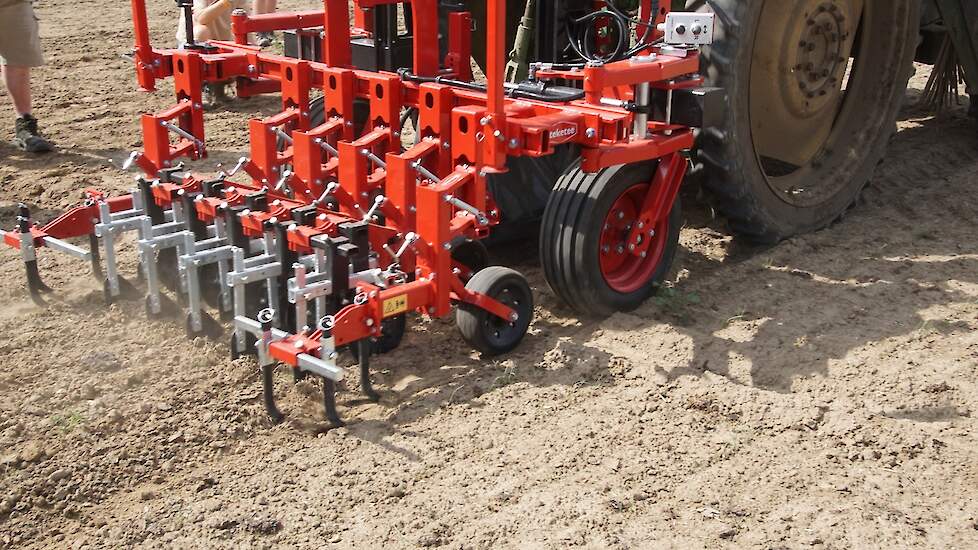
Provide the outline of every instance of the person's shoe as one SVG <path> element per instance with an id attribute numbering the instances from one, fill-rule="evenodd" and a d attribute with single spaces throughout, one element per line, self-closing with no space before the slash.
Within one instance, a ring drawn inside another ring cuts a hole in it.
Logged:
<path id="1" fill-rule="evenodd" d="M 274 32 L 258 32 L 257 35 L 257 45 L 264 48 L 269 46 L 273 43 L 274 39 Z"/>
<path id="2" fill-rule="evenodd" d="M 40 153 L 52 151 L 52 145 L 38 133 L 37 119 L 28 114 L 17 119 L 15 127 L 16 131 L 14 140 L 14 144 L 21 149 L 30 153 Z"/>

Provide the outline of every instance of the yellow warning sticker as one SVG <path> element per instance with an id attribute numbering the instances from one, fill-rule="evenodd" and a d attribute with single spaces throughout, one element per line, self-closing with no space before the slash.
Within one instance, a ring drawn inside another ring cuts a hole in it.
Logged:
<path id="1" fill-rule="evenodd" d="M 408 308 L 408 299 L 406 294 L 387 299 L 383 303 L 383 316 L 385 318 L 406 312 Z"/>

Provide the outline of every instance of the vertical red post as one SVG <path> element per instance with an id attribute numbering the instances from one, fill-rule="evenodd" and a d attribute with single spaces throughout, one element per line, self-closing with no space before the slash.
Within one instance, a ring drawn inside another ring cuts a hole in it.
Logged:
<path id="1" fill-rule="evenodd" d="M 370 206 L 368 202 L 370 198 L 367 184 L 368 170 L 368 162 L 366 157 L 361 153 L 359 148 L 351 142 L 341 141 L 337 146 L 339 157 L 338 182 L 352 197 L 362 210 L 366 211 Z M 352 214 L 359 217 L 359 213 L 355 212 Z"/>
<path id="2" fill-rule="evenodd" d="M 486 71 L 488 96 L 487 107 L 490 117 L 501 116 L 503 112 L 504 98 L 504 90 L 503 86 L 505 65 L 506 33 L 505 27 L 506 11 L 505 0 L 487 0 L 487 53 L 486 57 L 487 63 Z"/>
<path id="3" fill-rule="evenodd" d="M 350 43 L 349 0 L 323 0 L 325 14 L 324 18 L 323 57 L 325 63 L 332 67 L 350 67 L 352 60 L 352 52 Z"/>
<path id="4" fill-rule="evenodd" d="M 155 77 L 153 65 L 154 55 L 151 44 L 146 11 L 145 0 L 131 0 L 131 8 L 133 21 L 135 42 L 134 49 L 137 78 L 140 88 L 146 91 L 155 91 Z"/>
<path id="5" fill-rule="evenodd" d="M 434 303 L 429 305 L 434 311 L 428 310 L 433 317 L 440 317 L 446 315 L 451 311 L 450 290 L 450 277 L 445 274 L 451 274 L 451 253 L 444 249 L 444 244 L 451 240 L 451 222 L 453 214 L 452 207 L 444 199 L 446 193 L 442 189 L 450 186 L 461 176 L 457 173 L 452 173 L 440 185 L 418 186 L 416 190 L 418 233 L 425 243 L 426 252 L 419 260 L 434 274 L 438 274 L 439 280 L 432 286 L 435 291 Z"/>
<path id="6" fill-rule="evenodd" d="M 472 21 L 470 12 L 451 12 L 449 16 L 449 45 L 445 63 L 455 74 L 455 78 L 466 81 L 471 81 L 473 77 L 471 67 L 471 29 Z"/>
<path id="7" fill-rule="evenodd" d="M 277 180 L 277 175 L 273 170 L 278 168 L 277 135 L 273 133 L 270 126 L 257 119 L 250 119 L 249 124 L 250 140 L 251 164 L 261 172 L 264 185 L 274 186 Z"/>
<path id="8" fill-rule="evenodd" d="M 308 194 L 312 200 L 318 198 L 318 194 L 322 192 L 323 185 L 322 178 L 322 159 L 323 153 L 314 136 L 307 132 L 296 130 L 291 133 L 293 140 L 293 167 L 296 178 L 303 183 L 292 185 L 296 193 L 297 198 Z M 297 189 L 302 187 L 302 193 Z"/>
<path id="9" fill-rule="evenodd" d="M 170 146 L 169 137 L 167 129 L 162 126 L 158 118 L 149 114 L 142 114 L 141 121 L 143 140 L 143 154 L 145 159 L 152 164 L 152 170 L 146 170 L 149 175 L 155 177 L 157 171 L 165 167 L 165 162 L 170 160 Z"/>
<path id="10" fill-rule="evenodd" d="M 506 0 L 487 0 L 487 68 L 486 72 L 487 82 L 487 108 L 488 124 L 481 124 L 484 134 L 484 166 L 491 171 L 499 171 L 505 168 L 506 154 L 505 137 L 506 123 L 504 109 L 504 84 L 506 37 L 505 23 L 506 19 Z"/>
<path id="11" fill-rule="evenodd" d="M 413 20 L 414 52 L 413 51 L 414 73 L 423 76 L 438 76 L 440 67 L 438 36 L 438 0 L 412 0 L 411 5 Z"/>

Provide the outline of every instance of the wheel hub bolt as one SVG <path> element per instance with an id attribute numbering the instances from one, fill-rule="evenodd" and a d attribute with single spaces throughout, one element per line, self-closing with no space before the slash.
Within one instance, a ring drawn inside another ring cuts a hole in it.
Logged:
<path id="1" fill-rule="evenodd" d="M 625 250 L 624 246 L 623 245 L 619 245 L 616 250 L 618 254 L 623 254 Z"/>
<path id="2" fill-rule="evenodd" d="M 618 211 L 617 214 L 617 218 L 620 220 L 624 219 L 625 216 L 623 211 Z"/>

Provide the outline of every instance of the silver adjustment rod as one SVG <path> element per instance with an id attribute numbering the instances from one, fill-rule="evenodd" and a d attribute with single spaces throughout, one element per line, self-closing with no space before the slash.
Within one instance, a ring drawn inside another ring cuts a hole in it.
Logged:
<path id="1" fill-rule="evenodd" d="M 222 164 L 218 164 L 219 172 L 218 176 L 222 179 L 224 179 L 228 177 L 232 177 L 244 167 L 250 159 L 247 157 L 243 156 L 239 158 L 237 163 L 230 172 L 224 172 Z"/>
<path id="2" fill-rule="evenodd" d="M 446 195 L 444 200 L 459 209 L 472 214 L 480 225 L 488 225 L 489 221 L 487 216 L 473 206 L 451 195 Z"/>
<path id="3" fill-rule="evenodd" d="M 369 210 L 364 214 L 363 221 L 369 221 L 373 220 L 374 215 L 379 208 L 387 201 L 386 197 L 383 195 L 378 195 L 375 199 Z"/>

